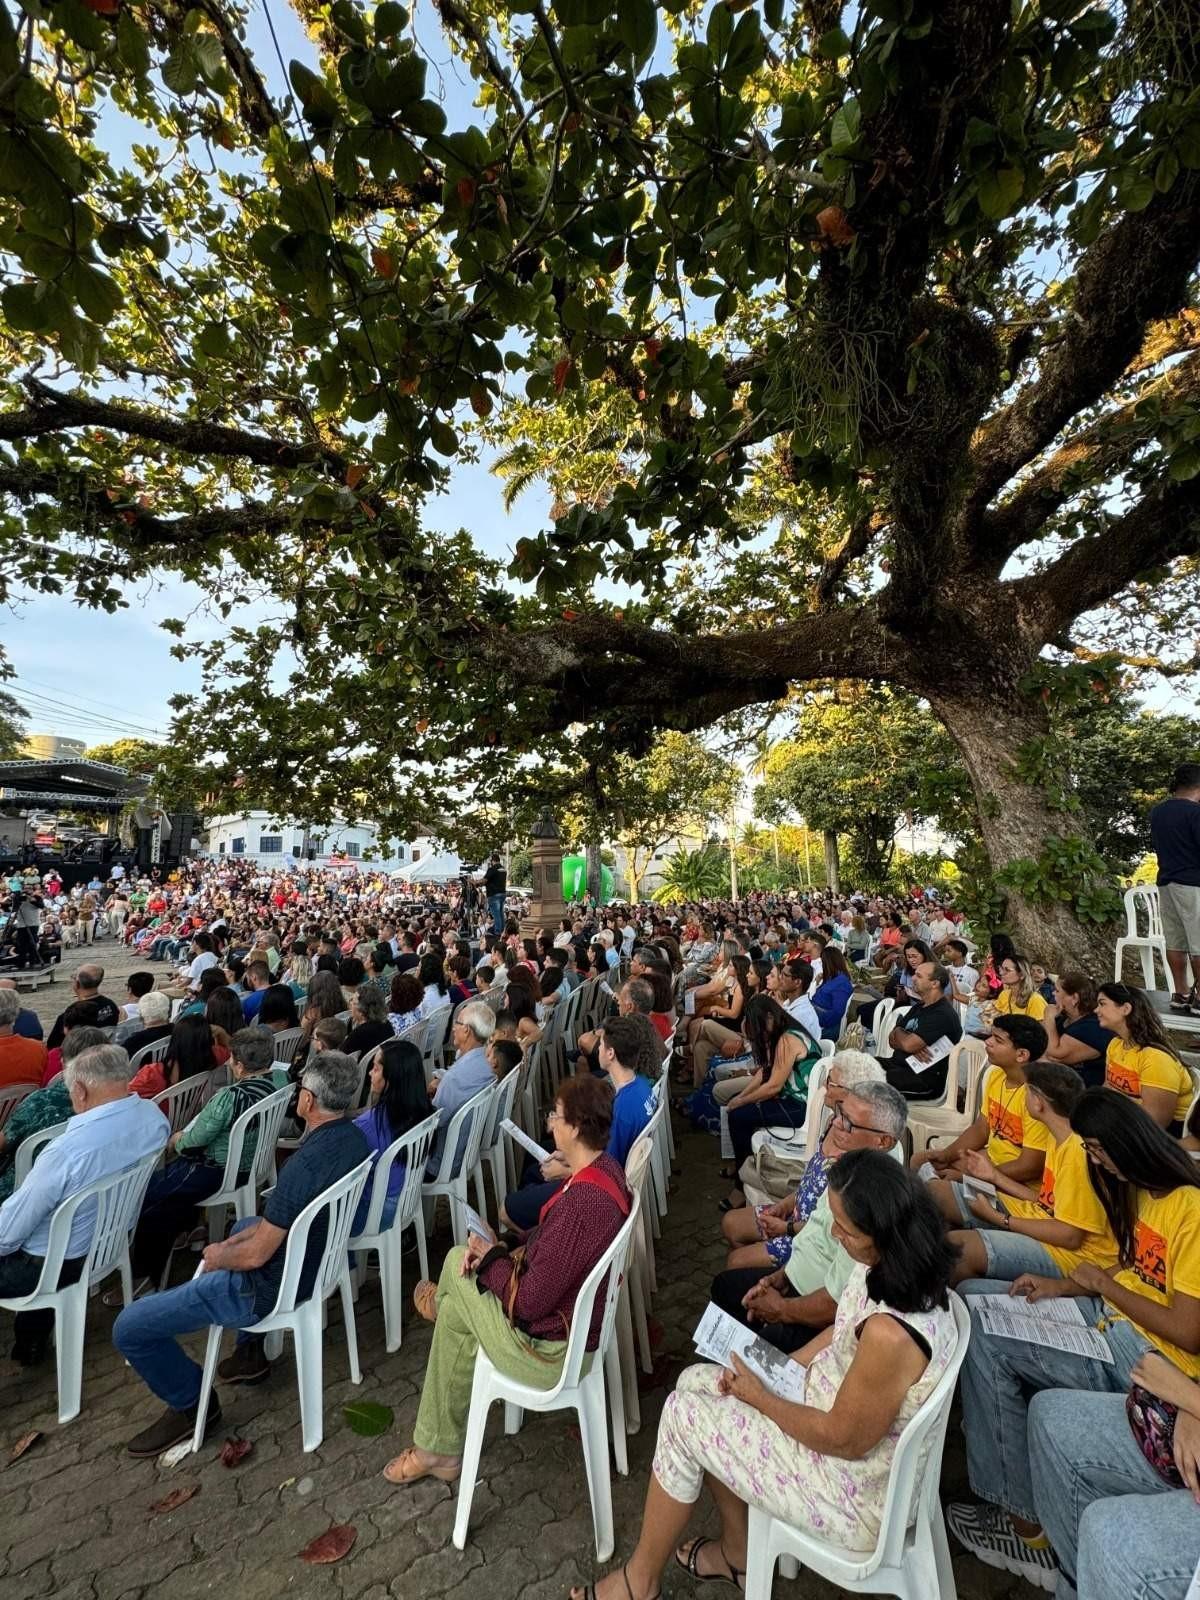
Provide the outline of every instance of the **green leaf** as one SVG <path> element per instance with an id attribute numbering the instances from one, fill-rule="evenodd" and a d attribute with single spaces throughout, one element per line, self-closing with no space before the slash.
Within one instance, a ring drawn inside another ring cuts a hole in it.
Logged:
<path id="1" fill-rule="evenodd" d="M 27 282 L 7 286 L 0 297 L 5 319 L 14 330 L 38 333 L 47 331 L 53 324 L 46 305 L 39 293 L 39 284 Z"/>
<path id="2" fill-rule="evenodd" d="M 199 69 L 205 79 L 212 79 L 222 72 L 225 66 L 224 52 L 220 42 L 213 34 L 197 34 L 192 42 L 193 55 Z"/>
<path id="3" fill-rule="evenodd" d="M 830 133 L 831 147 L 836 153 L 850 149 L 856 142 L 861 128 L 861 109 L 856 99 L 850 99 L 839 108 L 832 121 Z"/>
<path id="4" fill-rule="evenodd" d="M 131 11 L 123 8 L 119 15 L 117 25 L 117 49 L 122 63 L 132 72 L 141 75 L 147 72 L 150 62 L 150 53 L 146 35 Z"/>
<path id="5" fill-rule="evenodd" d="M 443 456 L 451 457 L 457 454 L 459 446 L 458 438 L 454 429 L 442 421 L 435 419 L 430 421 L 430 441 L 433 449 Z"/>
<path id="6" fill-rule="evenodd" d="M 642 82 L 639 87 L 643 108 L 654 123 L 664 121 L 674 110 L 674 95 L 669 78 L 662 75 L 653 75 Z"/>
<path id="7" fill-rule="evenodd" d="M 617 33 L 633 56 L 635 63 L 639 65 L 650 58 L 657 38 L 658 27 L 654 0 L 622 0 L 617 15 Z"/>
<path id="8" fill-rule="evenodd" d="M 821 35 L 815 46 L 816 54 L 828 60 L 833 60 L 849 55 L 851 50 L 851 40 L 840 27 L 835 27 Z"/>
<path id="9" fill-rule="evenodd" d="M 121 292 L 112 278 L 104 271 L 83 261 L 75 259 L 68 276 L 82 310 L 92 321 L 103 324 L 109 321 L 122 302 Z"/>
<path id="10" fill-rule="evenodd" d="M 719 64 L 724 61 L 732 36 L 733 26 L 730 13 L 726 6 L 720 0 L 711 7 L 706 32 L 706 42 L 715 62 Z"/>
<path id="11" fill-rule="evenodd" d="M 977 190 L 980 208 L 987 217 L 998 220 L 1008 215 L 1020 199 L 1024 186 L 1024 176 L 1020 168 L 1002 167 L 981 172 L 977 181 Z"/>
<path id="12" fill-rule="evenodd" d="M 392 1426 L 394 1419 L 394 1412 L 392 1408 L 377 1402 L 366 1400 L 357 1400 L 343 1407 L 343 1415 L 350 1429 L 356 1434 L 363 1437 L 373 1437 L 381 1435 Z"/>
<path id="13" fill-rule="evenodd" d="M 1146 208 L 1155 195 L 1155 184 L 1150 174 L 1142 171 L 1126 169 L 1117 180 L 1116 197 L 1118 202 L 1126 211 L 1139 212 Z"/>
<path id="14" fill-rule="evenodd" d="M 375 10 L 374 25 L 377 38 L 391 38 L 400 34 L 408 22 L 408 13 L 405 7 L 392 0 L 382 0 Z"/>
<path id="15" fill-rule="evenodd" d="M 1176 481 L 1187 481 L 1200 474 L 1200 441 L 1195 441 L 1183 447 L 1171 456 L 1168 470 L 1170 478 Z"/>

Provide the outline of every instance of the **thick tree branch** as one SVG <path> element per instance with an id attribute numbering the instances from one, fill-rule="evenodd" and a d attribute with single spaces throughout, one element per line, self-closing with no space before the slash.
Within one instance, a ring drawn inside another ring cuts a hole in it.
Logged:
<path id="1" fill-rule="evenodd" d="M 850 530 L 840 549 L 824 562 L 816 582 L 816 597 L 819 605 L 825 605 L 835 598 L 839 584 L 848 566 L 866 552 L 874 536 L 883 524 L 883 518 L 877 513 L 872 513 L 858 520 Z"/>
<path id="2" fill-rule="evenodd" d="M 968 536 L 974 522 L 1003 486 L 1024 466 L 1046 448 L 1070 419 L 1097 402 L 1138 356 L 1149 324 L 1177 313 L 1186 302 L 1189 281 L 1200 255 L 1200 172 L 1184 171 L 1167 195 L 1157 195 L 1143 211 L 1121 217 L 1085 251 L 1076 274 L 1072 314 L 1060 339 L 1044 355 L 1037 374 L 1004 409 L 980 426 L 971 449 L 974 484 L 961 513 L 960 527 Z"/>
<path id="3" fill-rule="evenodd" d="M 1146 570 L 1178 558 L 1200 554 L 1200 477 L 1178 483 L 1166 481 L 1146 491 L 1134 507 L 1094 538 L 1079 538 L 1047 569 L 1003 586 L 1016 600 L 1024 623 L 1047 641 L 1057 637 L 1074 618 L 1109 601 Z"/>

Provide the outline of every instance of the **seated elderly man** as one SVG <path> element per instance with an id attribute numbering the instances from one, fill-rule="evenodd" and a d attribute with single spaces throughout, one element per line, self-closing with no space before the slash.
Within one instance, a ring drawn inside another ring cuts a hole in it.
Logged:
<path id="1" fill-rule="evenodd" d="M 218 1364 L 218 1377 L 226 1383 L 259 1383 L 269 1370 L 261 1338 L 241 1332 L 273 1310 L 281 1281 L 288 1230 L 307 1205 L 368 1158 L 367 1140 L 346 1116 L 356 1096 L 361 1075 L 357 1062 L 345 1055 L 325 1051 L 313 1056 L 303 1075 L 297 1109 L 307 1131 L 266 1200 L 262 1216 L 239 1222 L 228 1239 L 205 1248 L 203 1274 L 176 1288 L 135 1301 L 118 1315 L 113 1332 L 115 1346 L 167 1408 L 157 1420 L 130 1439 L 126 1449 L 135 1457 L 153 1457 L 190 1436 L 195 1426 L 202 1376 L 201 1367 L 179 1347 L 176 1337 L 215 1325 L 239 1330 L 235 1352 Z M 310 1234 L 299 1284 L 300 1299 L 310 1294 L 325 1244 L 325 1230 L 319 1223 Z M 221 1410 L 214 1394 L 206 1415 L 205 1438 L 220 1426 Z"/>
<path id="2" fill-rule="evenodd" d="M 714 1279 L 711 1292 L 713 1302 L 787 1353 L 798 1350 L 834 1321 L 839 1298 L 855 1265 L 833 1236 L 834 1221 L 826 1190 L 821 1194 L 808 1219 L 795 1235 L 786 1265 L 771 1272 L 758 1267 L 725 1270 Z M 890 1153 L 902 1138 L 907 1119 L 907 1103 L 902 1095 L 885 1082 L 854 1083 L 846 1090 L 823 1147 L 829 1165 L 851 1150 L 871 1149 Z"/>
<path id="3" fill-rule="evenodd" d="M 89 1025 L 107 1029 L 116 1027 L 120 1022 L 121 1014 L 116 1004 L 101 992 L 105 969 L 99 964 L 88 964 L 79 968 L 73 977 L 74 1003 L 87 1006 L 89 1014 L 84 1021 Z M 63 1013 L 59 1014 L 46 1041 L 48 1050 L 53 1051 L 61 1045 L 65 1030 Z"/>
<path id="4" fill-rule="evenodd" d="M 947 969 L 939 963 L 924 962 L 914 972 L 913 989 L 918 1001 L 898 1017 L 889 1038 L 893 1053 L 884 1063 L 887 1080 L 910 1100 L 924 1101 L 940 1098 L 945 1089 L 949 1062 L 949 1049 L 962 1038 L 962 1024 L 956 1007 L 947 995 L 951 979 Z"/>
<path id="5" fill-rule="evenodd" d="M 48 1246 L 52 1216 L 61 1202 L 92 1183 L 162 1151 L 169 1131 L 167 1121 L 153 1104 L 128 1094 L 128 1057 L 121 1047 L 104 1044 L 80 1052 L 64 1069 L 73 1115 L 65 1131 L 45 1148 L 22 1185 L 0 1206 L 0 1296 L 15 1297 L 30 1293 L 39 1282 Z M 46 1355 L 54 1315 L 49 1310 L 17 1313 L 13 1359 L 28 1366 Z M 81 1206 L 74 1217 L 58 1284 L 62 1286 L 79 1280 L 92 1239 L 97 1207 L 91 1203 Z"/>
<path id="6" fill-rule="evenodd" d="M 451 1027 L 450 1039 L 457 1056 L 449 1069 L 438 1080 L 433 1091 L 433 1105 L 439 1116 L 439 1125 L 426 1169 L 429 1176 L 435 1176 L 440 1166 L 447 1126 L 456 1112 L 483 1089 L 496 1081 L 487 1052 L 487 1044 L 496 1030 L 497 1018 L 491 1007 L 483 1001 L 473 1001 L 460 1007 Z"/>
<path id="7" fill-rule="evenodd" d="M 644 977 L 630 977 L 617 991 L 617 1014 L 621 1016 L 642 1015 L 649 1019 L 654 1003 L 654 990 L 652 984 Z M 577 1041 L 577 1072 L 602 1076 L 599 1058 L 599 1046 L 602 1024 L 595 1029 L 582 1032 Z"/>
<path id="8" fill-rule="evenodd" d="M 128 1035 L 113 1041 L 124 1045 L 131 1058 L 148 1045 L 170 1037 L 173 1027 L 170 1016 L 172 1002 L 164 991 L 153 989 L 140 997 L 137 1003 L 139 1023 Z"/>

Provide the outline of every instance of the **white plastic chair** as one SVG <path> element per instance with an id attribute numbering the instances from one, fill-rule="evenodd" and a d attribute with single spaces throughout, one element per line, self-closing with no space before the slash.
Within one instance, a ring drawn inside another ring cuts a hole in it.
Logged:
<path id="1" fill-rule="evenodd" d="M 388 1353 L 400 1348 L 402 1336 L 402 1238 L 405 1228 L 414 1226 L 422 1279 L 429 1276 L 426 1235 L 421 1205 L 421 1194 L 425 1168 L 438 1126 L 437 1116 L 431 1116 L 381 1152 L 373 1170 L 371 1196 L 362 1231 L 349 1240 L 349 1251 L 356 1253 L 377 1252 L 379 1256 L 386 1345 Z M 385 1228 L 380 1226 L 391 1174 L 397 1160 L 404 1166 L 405 1175 L 392 1220 Z M 356 1299 L 365 1274 L 365 1260 L 351 1278 Z"/>
<path id="2" fill-rule="evenodd" d="M 42 1147 L 63 1133 L 68 1125 L 68 1120 L 37 1131 L 27 1136 L 18 1147 L 14 1159 L 14 1190 L 18 1188 L 30 1171 L 37 1153 Z"/>
<path id="3" fill-rule="evenodd" d="M 1124 895 L 1127 926 L 1125 934 L 1116 940 L 1115 951 L 1114 978 L 1122 982 L 1123 960 L 1126 950 L 1137 951 L 1142 970 L 1142 987 L 1148 990 L 1157 989 L 1155 957 L 1160 961 L 1164 977 L 1163 988 L 1171 990 L 1172 980 L 1167 960 L 1167 947 L 1162 925 L 1160 894 L 1156 886 L 1141 886 L 1128 889 Z M 1146 932 L 1142 933 L 1139 924 L 1139 914 L 1145 918 Z"/>
<path id="4" fill-rule="evenodd" d="M 132 1276 L 129 1257 L 130 1236 L 137 1220 L 151 1174 L 158 1160 L 157 1152 L 88 1185 L 59 1203 L 51 1218 L 48 1244 L 38 1284 L 28 1295 L 0 1299 L 0 1308 L 16 1312 L 51 1309 L 54 1313 L 60 1425 L 72 1420 L 80 1413 L 84 1334 L 89 1290 L 115 1271 L 120 1273 L 125 1306 L 132 1299 Z M 56 1288 L 75 1216 L 84 1205 L 95 1205 L 95 1215 L 90 1246 L 80 1278 L 73 1284 Z"/>
<path id="5" fill-rule="evenodd" d="M 347 1244 L 355 1211 L 370 1173 L 370 1160 L 365 1161 L 310 1202 L 288 1229 L 280 1290 L 271 1313 L 242 1331 L 275 1336 L 280 1343 L 285 1332 L 294 1338 L 301 1417 L 303 1451 L 317 1450 L 323 1438 L 323 1306 L 335 1289 L 340 1291 L 352 1383 L 361 1383 Z M 210 1325 L 192 1449 L 197 1452 L 203 1443 L 207 1414 L 224 1328 Z M 327 1237 L 310 1295 L 299 1301 L 298 1292 L 310 1231 L 319 1215 L 327 1213 Z"/>
<path id="6" fill-rule="evenodd" d="M 910 1102 L 908 1128 L 915 1149 L 927 1146 L 931 1137 L 956 1137 L 974 1122 L 978 1085 L 988 1063 L 984 1041 L 965 1035 L 952 1049 L 948 1060 L 945 1091 L 938 1102 Z M 960 1085 L 960 1072 L 965 1074 L 964 1111 L 958 1111 L 958 1093 Z"/>
<path id="7" fill-rule="evenodd" d="M 152 1098 L 153 1102 L 166 1115 L 171 1135 L 186 1128 L 211 1096 L 213 1086 L 210 1072 L 196 1074 L 166 1089 Z"/>
<path id="8" fill-rule="evenodd" d="M 238 1221 L 254 1215 L 258 1190 L 274 1172 L 275 1150 L 281 1128 L 293 1091 L 290 1086 L 275 1091 L 249 1107 L 234 1123 L 230 1131 L 228 1154 L 219 1190 L 201 1202 L 209 1212 L 209 1237 L 214 1243 L 224 1237 L 225 1209 L 232 1204 Z M 256 1140 L 253 1157 L 245 1180 L 239 1181 L 243 1146 L 252 1124 L 255 1128 Z"/>
<path id="9" fill-rule="evenodd" d="M 871 1034 L 875 1047 L 874 1052 L 881 1060 L 891 1056 L 891 1048 L 888 1042 L 889 1036 L 895 1024 L 895 1019 L 899 1008 L 893 999 L 883 999 L 872 1014 Z"/>
<path id="10" fill-rule="evenodd" d="M 304 1036 L 302 1028 L 281 1030 L 273 1035 L 274 1059 L 275 1064 L 291 1065 L 299 1049 Z"/>
<path id="11" fill-rule="evenodd" d="M 482 1348 L 477 1349 L 452 1544 L 461 1551 L 465 1547 L 488 1410 L 497 1399 L 505 1404 L 505 1433 L 518 1432 L 524 1411 L 550 1412 L 573 1408 L 578 1414 L 599 1561 L 611 1556 L 615 1543 L 608 1457 L 608 1433 L 606 1409 L 606 1366 L 609 1347 L 613 1340 L 620 1283 L 633 1234 L 639 1222 L 640 1202 L 635 1195 L 630 1213 L 612 1242 L 583 1283 L 576 1298 L 559 1382 L 545 1390 L 513 1380 L 498 1370 Z M 599 1343 L 584 1372 L 585 1351 L 595 1300 L 604 1283 L 604 1306 Z M 612 1403 L 616 1409 L 621 1385 L 613 1385 Z"/>
<path id="12" fill-rule="evenodd" d="M 149 1043 L 138 1050 L 130 1059 L 129 1064 L 131 1078 L 139 1068 L 149 1062 L 159 1062 L 165 1059 L 171 1045 L 171 1035 L 167 1035 L 162 1039 Z"/>
<path id="13" fill-rule="evenodd" d="M 500 1125 L 506 1119 L 512 1119 L 521 1078 L 521 1066 L 512 1069 L 498 1084 L 493 1094 L 492 1106 L 481 1144 L 479 1158 L 473 1172 L 473 1180 L 481 1216 L 487 1217 L 484 1171 L 485 1162 L 490 1166 L 497 1211 L 497 1215 L 510 1186 L 508 1160 L 509 1146 L 508 1139 Z"/>
<path id="14" fill-rule="evenodd" d="M 12 1113 L 28 1094 L 32 1092 L 39 1085 L 29 1084 L 20 1084 L 6 1087 L 0 1091 L 0 1131 L 4 1127 Z"/>
<path id="15" fill-rule="evenodd" d="M 487 1085 L 455 1112 L 447 1125 L 438 1172 L 434 1178 L 426 1178 L 421 1188 L 426 1222 L 430 1221 L 437 1196 L 445 1196 L 448 1201 L 455 1245 L 466 1243 L 464 1207 L 469 1203 L 467 1185 L 479 1162 L 479 1153 L 488 1124 L 490 1107 L 496 1090 L 494 1085 Z M 455 1160 L 461 1145 L 461 1159 Z"/>
<path id="16" fill-rule="evenodd" d="M 415 1040 L 422 1053 L 425 1078 L 427 1085 L 432 1081 L 433 1074 L 442 1066 L 444 1041 L 451 1014 L 448 1004 L 437 1009 L 419 1025 L 420 1037 Z"/>
<path id="17" fill-rule="evenodd" d="M 814 1534 L 797 1529 L 750 1505 L 745 1600 L 771 1600 L 773 1570 L 778 1559 L 784 1575 L 795 1577 L 797 1561 L 847 1593 L 886 1593 L 906 1600 L 956 1600 L 956 1588 L 938 1492 L 944 1443 L 954 1389 L 970 1338 L 970 1316 L 963 1301 L 953 1293 L 950 1298 L 958 1338 L 955 1353 L 938 1384 L 902 1432 L 895 1449 L 876 1548 L 868 1553 L 846 1551 Z"/>

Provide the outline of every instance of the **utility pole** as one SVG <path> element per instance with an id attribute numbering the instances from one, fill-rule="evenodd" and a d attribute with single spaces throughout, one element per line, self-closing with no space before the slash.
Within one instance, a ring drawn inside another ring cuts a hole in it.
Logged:
<path id="1" fill-rule="evenodd" d="M 731 809 L 729 824 L 729 847 L 730 869 L 731 899 L 735 901 L 739 898 L 738 891 L 736 856 L 736 841 L 737 829 L 736 806 Z"/>

